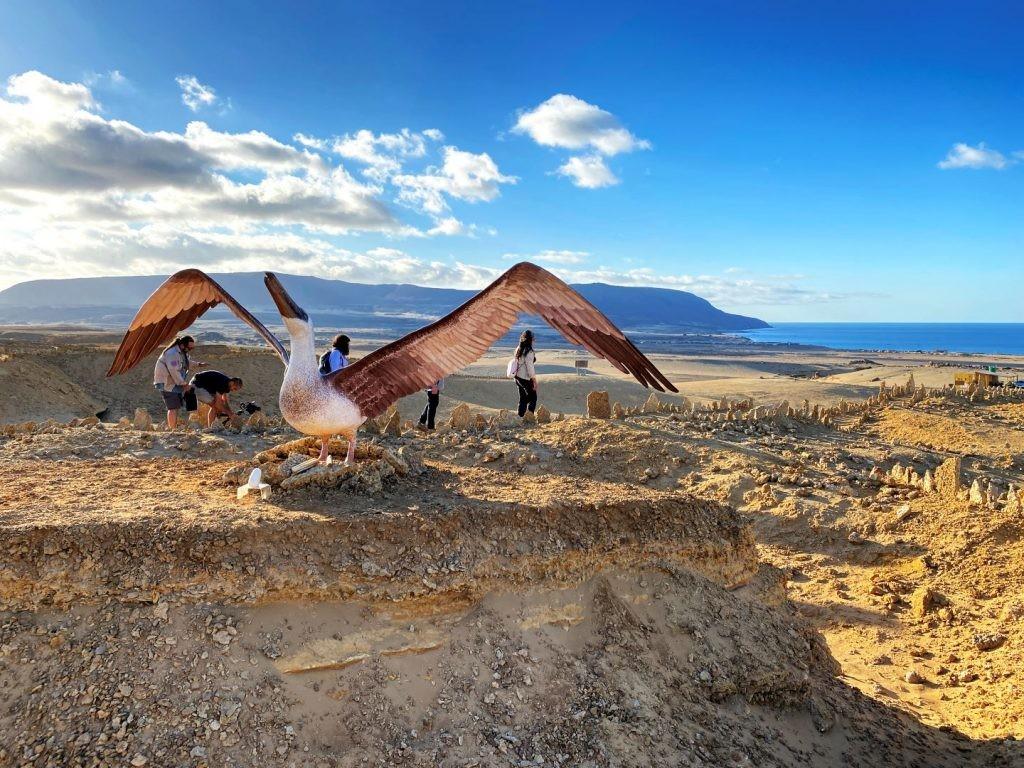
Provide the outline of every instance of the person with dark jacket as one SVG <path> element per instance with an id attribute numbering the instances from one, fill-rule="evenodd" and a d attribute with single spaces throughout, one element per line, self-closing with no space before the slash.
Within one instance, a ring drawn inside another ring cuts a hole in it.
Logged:
<path id="1" fill-rule="evenodd" d="M 197 401 L 207 404 L 210 409 L 206 426 L 212 426 L 214 419 L 218 417 L 225 417 L 229 421 L 234 416 L 228 398 L 228 393 L 240 390 L 243 385 L 242 379 L 235 377 L 229 377 L 215 369 L 197 374 L 191 379 L 190 384 L 194 389 Z"/>
<path id="2" fill-rule="evenodd" d="M 436 412 L 439 402 L 440 392 L 444 387 L 444 379 L 440 379 L 431 386 L 426 389 L 427 398 L 427 402 L 419 419 L 419 425 L 421 429 L 431 430 L 435 430 L 435 418 Z"/>

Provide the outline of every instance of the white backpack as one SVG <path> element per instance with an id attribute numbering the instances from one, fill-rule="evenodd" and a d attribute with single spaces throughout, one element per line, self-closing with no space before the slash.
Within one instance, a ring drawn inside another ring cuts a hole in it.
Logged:
<path id="1" fill-rule="evenodd" d="M 520 366 L 520 362 L 518 358 L 514 356 L 508 363 L 506 373 L 507 378 L 517 378 Z"/>

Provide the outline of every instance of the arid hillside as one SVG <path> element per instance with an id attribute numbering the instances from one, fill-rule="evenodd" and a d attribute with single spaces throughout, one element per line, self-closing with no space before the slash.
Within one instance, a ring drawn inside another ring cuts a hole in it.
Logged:
<path id="1" fill-rule="evenodd" d="M 335 465 L 290 472 L 317 449 L 270 415 L 230 429 L 165 431 L 133 416 L 139 403 L 159 417 L 143 371 L 135 381 L 98 381 L 104 361 L 90 340 L 79 347 L 9 350 L 7 361 L 81 372 L 80 390 L 109 408 L 103 418 L 47 419 L 42 412 L 50 391 L 18 390 L 39 412 L 0 427 L 0 531 L 5 551 L 0 577 L 0 765 L 327 766 L 1024 765 L 1024 706 L 1019 692 L 1024 634 L 1022 514 L 1024 400 L 1011 393 L 959 393 L 898 381 L 843 383 L 853 369 L 830 360 L 817 378 L 773 372 L 781 391 L 860 392 L 819 401 L 656 397 L 601 370 L 587 377 L 551 369 L 541 376 L 541 418 L 524 424 L 506 411 L 508 383 L 496 376 L 500 356 L 449 382 L 442 427 L 428 434 L 412 428 L 418 397 L 363 430 L 356 468 Z M 203 350 L 271 398 L 274 358 L 233 348 Z M 664 365 L 683 386 L 726 387 L 727 378 L 698 378 L 691 364 L 665 358 Z M 267 500 L 235 491 L 257 465 L 272 488 Z M 736 388 L 773 385 L 736 360 L 748 376 L 733 379 Z M 586 412 L 587 392 L 597 383 L 611 393 Z M 3 407 L 18 410 L 5 388 Z"/>
<path id="2" fill-rule="evenodd" d="M 957 392 L 941 386 L 951 370 L 908 360 L 863 361 L 811 356 L 657 358 L 687 396 L 656 397 L 597 363 L 586 378 L 573 373 L 570 351 L 542 356 L 540 422 L 523 423 L 505 411 L 513 398 L 500 351 L 446 382 L 438 431 L 423 433 L 411 425 L 422 404 L 417 395 L 363 430 L 355 469 L 337 465 L 290 473 L 317 448 L 274 417 L 280 362 L 264 350 L 204 344 L 198 357 L 247 381 L 244 397 L 264 403 L 264 415 L 233 428 L 163 430 L 147 364 L 123 378 L 103 379 L 113 339 L 78 337 L 73 344 L 36 336 L 5 340 L 0 403 L 0 532 L 7 555 L 0 568 L 0 765 L 351 766 L 1022 765 L 1023 544 L 1024 400 L 1012 392 Z M 235 493 L 255 466 L 271 486 L 268 500 Z M 610 394 L 590 404 L 586 393 L 595 387 Z"/>

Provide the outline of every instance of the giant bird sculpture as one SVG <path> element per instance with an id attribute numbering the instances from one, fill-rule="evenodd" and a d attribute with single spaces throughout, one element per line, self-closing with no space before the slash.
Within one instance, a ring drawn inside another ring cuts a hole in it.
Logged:
<path id="1" fill-rule="evenodd" d="M 107 376 L 125 373 L 216 305 L 223 303 L 237 316 L 256 330 L 278 354 L 286 368 L 278 399 L 282 416 L 292 427 L 305 434 L 322 437 L 321 461 L 326 460 L 330 436 L 338 433 L 348 439 L 347 464 L 354 460 L 357 429 L 361 424 L 385 411 L 392 403 L 468 366 L 511 329 L 520 314 L 539 315 L 573 344 L 580 345 L 646 386 L 662 391 L 678 391 L 615 325 L 576 291 L 549 272 L 526 261 L 513 266 L 482 291 L 444 317 L 381 348 L 338 371 L 322 377 L 318 369 L 312 324 L 306 312 L 296 304 L 273 273 L 265 273 L 265 284 L 280 313 L 291 340 L 290 356 L 279 339 L 210 277 L 198 269 L 187 269 L 170 276 L 143 304 L 125 334 Z"/>

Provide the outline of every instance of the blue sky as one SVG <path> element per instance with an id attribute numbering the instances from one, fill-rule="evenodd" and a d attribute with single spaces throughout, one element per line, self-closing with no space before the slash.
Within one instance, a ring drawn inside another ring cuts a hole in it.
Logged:
<path id="1" fill-rule="evenodd" d="M 774 320 L 1024 321 L 1018 294 L 1024 259 L 1024 12 L 1007 3 L 723 3 L 612 5 L 444 3 L 218 4 L 56 3 L 35 1 L 0 8 L 0 287 L 31 277 L 168 271 L 193 264 L 210 270 L 270 268 L 355 279 L 479 286 L 518 257 L 534 259 L 570 279 L 673 286 L 691 290 L 730 310 Z"/>

